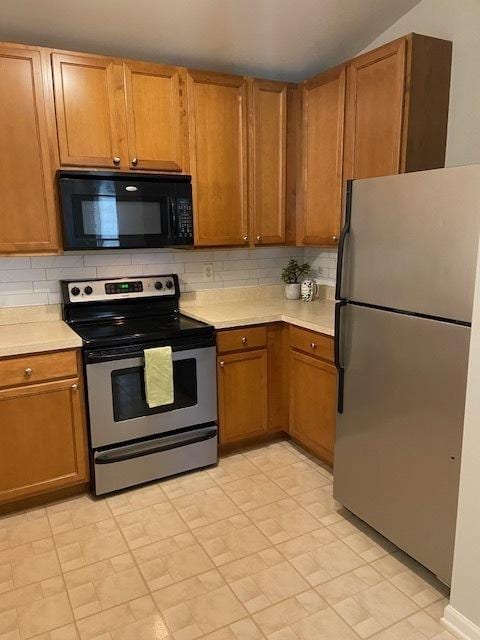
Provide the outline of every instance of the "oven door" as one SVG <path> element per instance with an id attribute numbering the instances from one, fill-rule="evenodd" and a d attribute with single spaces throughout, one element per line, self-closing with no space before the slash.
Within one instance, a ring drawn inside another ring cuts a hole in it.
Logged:
<path id="1" fill-rule="evenodd" d="M 59 182 L 62 209 L 64 244 L 66 250 L 82 249 L 141 248 L 161 247 L 179 244 L 188 244 L 194 241 L 184 233 L 185 219 L 191 212 L 191 186 L 188 180 L 179 181 L 163 180 L 157 176 L 140 178 L 136 176 L 81 175 L 77 176 L 67 175 L 60 175 Z"/>
<path id="2" fill-rule="evenodd" d="M 146 405 L 144 379 L 144 360 L 143 355 L 87 364 L 86 371 L 91 439 L 91 446 L 95 448 L 172 431 L 178 429 L 213 422 L 217 420 L 217 404 L 215 347 L 200 347 L 172 352 L 174 384 L 174 403 L 151 409 Z"/>

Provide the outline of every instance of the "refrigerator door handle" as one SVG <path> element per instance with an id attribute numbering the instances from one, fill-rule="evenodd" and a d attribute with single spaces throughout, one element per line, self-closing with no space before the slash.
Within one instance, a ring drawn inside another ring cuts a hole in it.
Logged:
<path id="1" fill-rule="evenodd" d="M 344 260 L 345 246 L 346 238 L 350 231 L 351 223 L 352 188 L 352 180 L 348 180 L 346 185 L 345 204 L 345 218 L 339 241 L 336 285 L 335 296 L 337 300 L 343 300 L 347 299 L 342 295 L 342 276 Z"/>
<path id="2" fill-rule="evenodd" d="M 334 340 L 334 362 L 338 373 L 337 380 L 337 413 L 343 414 L 344 394 L 344 367 L 342 363 L 342 350 L 341 348 L 343 336 L 342 329 L 342 309 L 347 306 L 347 302 L 343 300 L 336 303 L 335 308 Z"/>

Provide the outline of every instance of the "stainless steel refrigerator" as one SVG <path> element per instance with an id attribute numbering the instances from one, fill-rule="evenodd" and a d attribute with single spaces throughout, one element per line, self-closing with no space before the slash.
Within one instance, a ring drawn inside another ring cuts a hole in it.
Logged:
<path id="1" fill-rule="evenodd" d="M 452 566 L 470 333 L 480 218 L 480 165 L 467 166 L 354 181 L 347 185 L 345 222 L 340 241 L 338 261 L 335 348 L 338 377 L 338 405 L 334 473 L 334 496 L 339 502 L 449 584 Z"/>

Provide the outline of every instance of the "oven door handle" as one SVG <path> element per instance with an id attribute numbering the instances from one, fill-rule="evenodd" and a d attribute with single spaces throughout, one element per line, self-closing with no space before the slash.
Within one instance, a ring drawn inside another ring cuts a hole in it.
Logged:
<path id="1" fill-rule="evenodd" d="M 185 434 L 180 434 L 158 438 L 157 439 L 125 446 L 118 447 L 117 449 L 94 452 L 94 464 L 111 464 L 149 455 L 205 441 L 217 436 L 217 427 L 210 427 Z"/>
<path id="2" fill-rule="evenodd" d="M 86 360 L 95 360 L 95 362 L 105 361 L 109 361 L 118 360 L 118 361 L 126 359 L 132 359 L 142 357 L 144 357 L 144 350 L 122 354 L 108 354 L 104 355 L 88 354 L 86 356 Z"/>

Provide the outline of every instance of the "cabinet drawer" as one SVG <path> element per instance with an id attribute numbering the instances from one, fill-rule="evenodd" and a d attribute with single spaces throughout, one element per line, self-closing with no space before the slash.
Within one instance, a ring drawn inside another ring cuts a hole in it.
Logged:
<path id="1" fill-rule="evenodd" d="M 8 358 L 0 360 L 0 387 L 11 387 L 19 385 L 76 376 L 77 374 L 77 362 L 76 351 L 73 350 L 69 351 L 62 351 L 43 354 L 36 354 L 19 357 Z"/>
<path id="2" fill-rule="evenodd" d="M 258 348 L 266 346 L 267 342 L 267 333 L 265 325 L 258 327 L 251 327 L 217 332 L 217 349 L 218 353 L 248 349 Z"/>
<path id="3" fill-rule="evenodd" d="M 298 327 L 290 326 L 290 346 L 301 351 L 332 362 L 334 361 L 334 344 L 333 337 L 328 336 L 312 331 L 304 329 Z"/>

